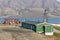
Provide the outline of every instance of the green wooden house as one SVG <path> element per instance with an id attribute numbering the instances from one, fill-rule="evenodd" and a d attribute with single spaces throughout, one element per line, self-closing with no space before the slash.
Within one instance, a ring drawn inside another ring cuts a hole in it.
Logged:
<path id="1" fill-rule="evenodd" d="M 45 35 L 53 35 L 53 25 L 49 24 L 50 23 L 46 23 L 44 24 L 45 28 Z"/>

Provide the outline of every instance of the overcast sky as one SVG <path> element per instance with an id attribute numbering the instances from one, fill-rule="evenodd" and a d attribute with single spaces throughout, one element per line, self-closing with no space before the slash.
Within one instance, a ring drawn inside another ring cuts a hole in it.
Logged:
<path id="1" fill-rule="evenodd" d="M 59 2 L 60 2 L 60 0 L 56 0 Z"/>

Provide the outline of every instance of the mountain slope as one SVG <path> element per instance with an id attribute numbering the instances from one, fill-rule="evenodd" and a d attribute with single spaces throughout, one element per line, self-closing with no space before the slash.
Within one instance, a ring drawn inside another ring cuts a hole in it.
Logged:
<path id="1" fill-rule="evenodd" d="M 60 4 L 60 3 L 59 3 L 55 0 L 0 0 L 0 17 L 7 17 L 12 16 L 25 17 L 29 17 L 34 18 L 43 17 L 44 9 L 49 8 L 49 12 L 54 16 L 49 16 L 52 17 L 58 17 L 56 16 L 60 17 L 60 11 L 59 13 L 60 9 L 60 5 L 59 7 Z M 29 11 L 29 9 L 30 9 L 30 10 Z"/>

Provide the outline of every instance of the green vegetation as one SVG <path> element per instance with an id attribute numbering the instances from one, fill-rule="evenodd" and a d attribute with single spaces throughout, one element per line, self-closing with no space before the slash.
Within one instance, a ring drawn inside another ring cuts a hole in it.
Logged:
<path id="1" fill-rule="evenodd" d="M 55 29 L 60 30 L 60 27 L 54 27 Z"/>

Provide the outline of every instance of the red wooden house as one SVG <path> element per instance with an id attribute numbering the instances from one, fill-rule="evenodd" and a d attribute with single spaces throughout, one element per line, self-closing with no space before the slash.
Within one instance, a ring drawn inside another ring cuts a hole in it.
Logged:
<path id="1" fill-rule="evenodd" d="M 5 18 L 5 20 L 3 24 L 19 24 L 21 22 L 16 18 Z"/>

